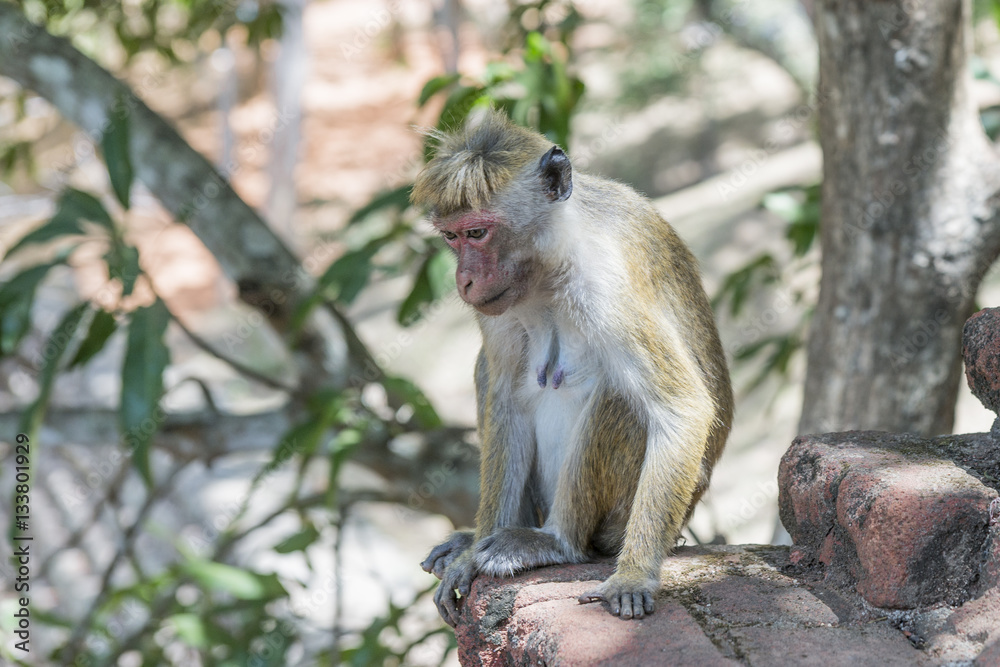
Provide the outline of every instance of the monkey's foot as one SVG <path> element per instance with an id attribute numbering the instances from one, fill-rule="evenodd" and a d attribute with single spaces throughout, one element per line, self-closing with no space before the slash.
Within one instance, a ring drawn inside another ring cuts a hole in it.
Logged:
<path id="1" fill-rule="evenodd" d="M 474 540 L 474 531 L 456 531 L 443 543 L 433 548 L 429 555 L 421 564 L 422 569 L 427 572 L 432 573 L 440 579 L 443 579 L 445 570 L 457 557 L 467 550 Z"/>
<path id="2" fill-rule="evenodd" d="M 600 601 L 607 602 L 610 613 L 623 619 L 641 618 L 645 615 L 653 612 L 655 607 L 653 595 L 660 585 L 656 579 L 641 575 L 626 575 L 616 572 L 607 580 L 596 589 L 580 596 L 578 600 L 581 604 Z"/>
<path id="3" fill-rule="evenodd" d="M 556 537 L 539 529 L 527 528 L 502 528 L 481 540 L 474 546 L 474 558 L 480 571 L 493 576 L 511 576 L 520 571 L 554 564 L 583 562 L 584 554 L 574 553 Z"/>

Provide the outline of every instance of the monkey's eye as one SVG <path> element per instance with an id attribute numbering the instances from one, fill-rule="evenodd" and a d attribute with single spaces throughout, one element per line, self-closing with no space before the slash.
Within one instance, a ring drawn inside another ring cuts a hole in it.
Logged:
<path id="1" fill-rule="evenodd" d="M 454 232 L 447 231 L 443 231 L 442 233 L 445 239 L 449 241 L 454 240 L 458 237 L 457 236 Z"/>
<path id="2" fill-rule="evenodd" d="M 472 229 L 467 231 L 466 234 L 467 238 L 474 239 L 479 239 L 483 238 L 486 234 L 486 229 L 479 228 L 481 229 Z"/>

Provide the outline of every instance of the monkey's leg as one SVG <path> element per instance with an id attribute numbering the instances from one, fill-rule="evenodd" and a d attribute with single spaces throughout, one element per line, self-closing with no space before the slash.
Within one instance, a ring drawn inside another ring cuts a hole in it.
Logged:
<path id="1" fill-rule="evenodd" d="M 597 589 L 581 596 L 579 602 L 607 601 L 611 613 L 625 619 L 642 617 L 654 609 L 653 597 L 659 586 L 659 574 L 662 560 L 676 542 L 700 478 L 700 466 L 704 440 L 707 436 L 708 422 L 695 413 L 685 415 L 665 412 L 658 418 L 651 418 L 642 468 L 625 531 L 615 573 Z"/>
<path id="2" fill-rule="evenodd" d="M 586 407 L 580 424 L 568 440 L 574 448 L 564 463 L 550 514 L 542 529 L 511 528 L 499 530 L 476 544 L 476 561 L 482 571 L 498 576 L 509 576 L 518 571 L 554 564 L 584 562 L 592 551 L 608 554 L 617 553 L 624 533 L 630 503 L 640 471 L 646 433 L 632 417 L 624 400 L 606 391 L 596 391 Z"/>

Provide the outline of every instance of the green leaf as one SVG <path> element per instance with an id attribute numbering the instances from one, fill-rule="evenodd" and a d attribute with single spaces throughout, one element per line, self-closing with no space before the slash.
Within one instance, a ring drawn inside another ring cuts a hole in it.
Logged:
<path id="1" fill-rule="evenodd" d="M 347 252 L 330 265 L 318 281 L 317 292 L 331 290 L 335 293 L 334 299 L 341 304 L 350 304 L 367 283 L 373 267 L 370 261 L 387 239 L 383 238 L 370 242 L 360 249 Z"/>
<path id="2" fill-rule="evenodd" d="M 122 244 L 117 255 L 121 263 L 112 270 L 109 265 L 109 271 L 113 277 L 120 279 L 122 284 L 122 292 L 123 296 L 129 296 L 132 292 L 136 282 L 142 270 L 139 264 L 139 251 L 134 246 Z"/>
<path id="3" fill-rule="evenodd" d="M 101 144 L 112 187 L 119 201 L 125 209 L 130 209 L 130 190 L 134 177 L 133 169 L 129 153 L 129 107 L 123 98 L 119 97 L 118 101 L 114 106 L 109 118 L 110 123 L 102 137 Z"/>
<path id="4" fill-rule="evenodd" d="M 454 262 L 450 254 L 435 247 L 422 264 L 415 278 L 413 287 L 410 293 L 400 305 L 397 315 L 397 321 L 403 326 L 410 326 L 422 317 L 424 306 L 450 293 L 455 289 L 454 272 Z"/>
<path id="5" fill-rule="evenodd" d="M 750 261 L 747 264 L 726 276 L 718 292 L 712 299 L 712 308 L 718 308 L 726 299 L 730 299 L 730 312 L 733 317 L 738 316 L 750 295 L 756 286 L 774 283 L 779 277 L 777 263 L 771 255 L 765 253 Z"/>
<path id="6" fill-rule="evenodd" d="M 395 397 L 400 401 L 409 404 L 414 410 L 413 418 L 418 426 L 423 429 L 431 429 L 440 427 L 442 422 L 439 416 L 423 392 L 412 382 L 403 378 L 386 376 L 381 381 L 388 394 Z"/>
<path id="7" fill-rule="evenodd" d="M 461 74 L 457 73 L 452 73 L 434 77 L 425 84 L 418 98 L 418 107 L 423 107 L 429 99 L 442 90 L 450 86 L 459 80 Z"/>
<path id="8" fill-rule="evenodd" d="M 457 86 L 449 95 L 444 105 L 439 119 L 438 128 L 443 131 L 452 131 L 464 125 L 466 119 L 470 111 L 478 100 L 484 95 L 484 89 L 480 86 Z"/>
<path id="9" fill-rule="evenodd" d="M 798 257 L 802 257 L 811 248 L 816 236 L 818 230 L 818 226 L 815 221 L 809 220 L 789 223 L 786 232 L 786 238 L 792 242 L 794 254 Z"/>
<path id="10" fill-rule="evenodd" d="M 206 646 L 208 642 L 205 626 L 202 619 L 199 615 L 190 613 L 181 613 L 170 616 L 165 621 L 173 627 L 181 641 L 190 646 L 197 648 L 202 648 Z"/>
<path id="11" fill-rule="evenodd" d="M 430 303 L 433 299 L 432 289 L 427 274 L 425 262 L 421 267 L 416 276 L 410 292 L 400 305 L 397 314 L 397 322 L 404 327 L 408 327 L 417 322 L 422 316 L 422 309 L 424 305 Z"/>
<path id="12" fill-rule="evenodd" d="M 412 191 L 413 184 L 408 184 L 393 190 L 381 193 L 364 206 L 356 211 L 350 218 L 346 224 L 351 225 L 364 219 L 375 212 L 387 208 L 397 208 L 401 210 L 407 208 L 410 204 L 410 195 Z"/>
<path id="13" fill-rule="evenodd" d="M 85 233 L 80 223 L 79 218 L 61 206 L 52 218 L 23 237 L 7 251 L 6 256 L 8 257 L 27 246 L 41 244 L 62 236 L 81 235 Z"/>
<path id="14" fill-rule="evenodd" d="M 254 479 L 254 483 L 256 483 L 272 472 L 285 464 L 299 454 L 315 452 L 318 447 L 320 440 L 325 430 L 325 425 L 315 420 L 309 420 L 293 426 L 286 431 L 279 440 L 272 453 L 272 460 L 258 472 Z"/>
<path id="15" fill-rule="evenodd" d="M 450 251 L 439 249 L 427 259 L 427 275 L 435 300 L 453 293 L 456 289 L 455 275 L 456 265 L 455 259 Z"/>
<path id="16" fill-rule="evenodd" d="M 170 319 L 170 313 L 163 302 L 158 299 L 152 306 L 140 308 L 133 312 L 129 328 L 125 355 L 122 371 L 122 386 L 120 406 L 120 423 L 122 432 L 133 450 L 133 461 L 145 481 L 152 487 L 153 480 L 149 464 L 149 444 L 163 417 L 158 405 L 163 393 L 163 373 L 169 362 L 169 351 L 164 341 L 164 335 Z"/>
<path id="17" fill-rule="evenodd" d="M 333 455 L 332 461 L 334 469 L 339 470 L 340 466 L 347 460 L 356 449 L 364 440 L 364 433 L 358 429 L 352 428 L 344 428 L 339 432 L 330 443 L 330 450 Z"/>
<path id="18" fill-rule="evenodd" d="M 312 526 L 308 526 L 307 528 L 285 539 L 274 547 L 274 551 L 283 554 L 299 551 L 303 551 L 309 546 L 316 542 L 319 536 L 318 531 Z"/>
<path id="19" fill-rule="evenodd" d="M 107 211 L 97 198 L 87 193 L 69 187 L 61 196 L 58 209 L 77 219 L 86 220 L 99 224 L 106 229 L 113 235 L 117 233 L 111 218 Z"/>
<path id="20" fill-rule="evenodd" d="M 53 331 L 42 350 L 39 379 L 39 393 L 36 399 L 25 411 L 22 416 L 19 431 L 28 435 L 29 440 L 35 440 L 40 425 L 48 406 L 54 381 L 66 352 L 72 345 L 82 320 L 90 305 L 82 302 L 68 312 Z"/>
<path id="21" fill-rule="evenodd" d="M 286 592 L 274 574 L 265 575 L 221 563 L 201 560 L 190 560 L 183 565 L 184 571 L 196 581 L 208 589 L 228 594 L 237 599 L 244 600 L 265 600 L 283 596 Z"/>
<path id="22" fill-rule="evenodd" d="M 65 262 L 61 260 L 31 267 L 12 278 L 0 288 L 0 354 L 7 355 L 13 352 L 27 333 L 31 323 L 31 310 L 37 288 L 52 268 Z"/>
<path id="23" fill-rule="evenodd" d="M 802 347 L 802 340 L 797 334 L 790 334 L 767 337 L 746 346 L 737 351 L 735 358 L 742 361 L 755 357 L 768 348 L 772 350 L 761 369 L 748 385 L 745 391 L 748 393 L 753 391 L 763 384 L 770 375 L 774 374 L 782 377 L 787 376 L 788 366 L 795 352 Z"/>
<path id="24" fill-rule="evenodd" d="M 69 365 L 70 368 L 85 364 L 102 349 L 117 327 L 117 323 L 112 313 L 102 310 L 97 310 L 90 324 L 87 334 Z"/>
<path id="25" fill-rule="evenodd" d="M 801 258 L 811 248 L 819 230 L 821 208 L 820 203 L 821 189 L 819 183 L 806 187 L 797 187 L 779 190 L 765 195 L 761 203 L 762 207 L 787 220 L 786 238 L 792 242 L 795 255 Z"/>

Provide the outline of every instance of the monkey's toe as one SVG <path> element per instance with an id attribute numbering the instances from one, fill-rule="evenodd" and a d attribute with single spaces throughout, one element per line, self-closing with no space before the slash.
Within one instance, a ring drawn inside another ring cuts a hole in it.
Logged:
<path id="1" fill-rule="evenodd" d="M 626 586 L 616 585 L 614 576 L 599 587 L 599 588 L 579 596 L 578 601 L 581 604 L 596 602 L 606 602 L 606 608 L 611 614 L 626 620 L 631 619 L 640 619 L 656 610 L 652 590 L 626 590 Z"/>

